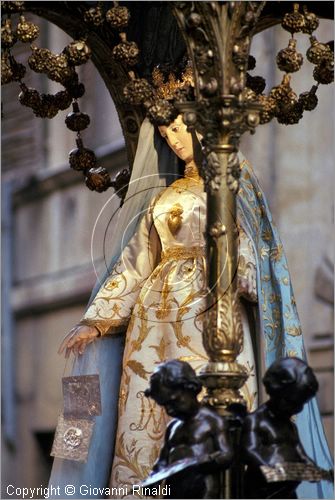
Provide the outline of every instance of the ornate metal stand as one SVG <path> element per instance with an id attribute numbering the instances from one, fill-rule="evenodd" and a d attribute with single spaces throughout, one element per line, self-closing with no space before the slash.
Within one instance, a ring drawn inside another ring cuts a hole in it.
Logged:
<path id="1" fill-rule="evenodd" d="M 228 404 L 244 402 L 239 390 L 247 378 L 246 369 L 235 361 L 243 346 L 243 334 L 236 289 L 237 269 L 237 242 L 236 205 L 235 196 L 238 190 L 240 167 L 237 155 L 240 137 L 246 131 L 253 131 L 259 122 L 258 107 L 244 101 L 243 92 L 245 88 L 247 65 L 252 34 L 265 2 L 173 2 L 172 7 L 184 34 L 195 72 L 196 103 L 180 103 L 180 108 L 184 113 L 184 119 L 190 128 L 195 126 L 204 136 L 206 162 L 201 172 L 205 180 L 207 195 L 207 233 L 209 270 L 208 275 L 208 309 L 203 336 L 205 348 L 210 360 L 201 374 L 208 390 L 207 401 L 224 415 Z"/>

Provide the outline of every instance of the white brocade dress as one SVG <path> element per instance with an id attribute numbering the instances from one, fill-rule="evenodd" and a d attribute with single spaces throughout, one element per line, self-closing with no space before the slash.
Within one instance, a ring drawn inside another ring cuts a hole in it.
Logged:
<path id="1" fill-rule="evenodd" d="M 207 357 L 202 344 L 202 314 L 206 307 L 205 241 L 204 237 L 206 217 L 206 196 L 203 189 L 203 183 L 191 178 L 184 178 L 176 181 L 153 200 L 136 233 L 122 253 L 121 258 L 87 310 L 81 323 L 96 326 L 102 334 L 112 334 L 127 329 L 119 401 L 119 414 L 115 453 L 110 487 L 128 486 L 128 498 L 132 497 L 130 485 L 140 483 L 150 472 L 161 447 L 168 419 L 163 409 L 144 396 L 144 391 L 148 386 L 150 375 L 158 364 L 170 359 L 187 360 L 197 372 L 206 363 Z M 248 322 L 242 310 L 244 330 L 244 348 L 238 359 L 249 369 L 250 375 L 243 391 L 250 408 L 256 404 L 257 390 L 254 357 Z M 240 274 L 255 267 L 251 243 L 242 231 L 240 237 Z M 256 294 L 256 282 L 254 288 Z"/>

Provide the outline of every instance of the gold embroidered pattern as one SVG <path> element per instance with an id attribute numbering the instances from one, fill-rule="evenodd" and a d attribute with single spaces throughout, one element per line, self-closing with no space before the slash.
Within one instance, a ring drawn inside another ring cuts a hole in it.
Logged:
<path id="1" fill-rule="evenodd" d="M 78 324 L 79 325 L 83 325 L 95 327 L 99 332 L 101 336 L 109 334 L 115 334 L 125 330 L 129 322 L 128 318 L 123 319 L 109 320 L 100 320 L 96 319 L 82 318 Z"/>
<path id="2" fill-rule="evenodd" d="M 194 258 L 201 257 L 205 256 L 205 247 L 171 247 L 164 250 L 161 254 L 161 258 L 162 262 L 169 260 L 185 260 L 190 258 Z"/>
<path id="3" fill-rule="evenodd" d="M 172 183 L 169 188 L 178 193 L 178 194 L 185 193 L 185 191 L 192 192 L 192 189 L 196 190 L 199 186 L 203 189 L 204 184 L 203 180 L 200 176 L 198 177 L 187 177 L 179 179 Z"/>
<path id="4" fill-rule="evenodd" d="M 185 347 L 191 352 L 197 355 L 202 359 L 207 360 L 207 356 L 195 349 L 194 346 L 195 342 L 193 340 L 193 345 L 190 345 L 191 337 L 183 334 L 183 327 L 185 323 L 185 319 L 183 317 L 186 313 L 190 311 L 191 304 L 195 302 L 195 299 L 200 298 L 203 294 L 202 290 L 195 293 L 192 291 L 180 305 L 178 309 L 176 320 L 172 324 L 177 341 L 177 346 L 180 348 Z"/>
<path id="5" fill-rule="evenodd" d="M 168 283 L 168 279 L 165 279 L 164 282 L 161 294 L 161 300 L 160 304 L 155 313 L 157 318 L 160 319 L 164 319 L 167 317 L 171 310 L 171 303 L 168 302 L 168 297 L 172 289 L 172 288 Z"/>
<path id="6" fill-rule="evenodd" d="M 156 351 L 160 363 L 164 362 L 167 358 L 166 351 L 167 347 L 171 344 L 163 337 L 162 337 L 159 344 L 157 345 L 150 345 L 148 346 Z"/>
<path id="7" fill-rule="evenodd" d="M 149 327 L 149 325 L 147 313 L 148 315 L 147 310 L 142 303 L 143 302 L 139 302 L 139 306 L 137 312 L 138 317 L 140 318 L 140 322 L 139 329 L 140 330 L 139 334 L 137 338 L 131 342 L 131 352 L 136 351 L 140 351 L 143 343 L 147 337 L 150 331 L 153 327 L 153 325 Z"/>
<path id="8" fill-rule="evenodd" d="M 270 259 L 276 261 L 274 262 L 278 262 L 282 259 L 283 253 L 283 248 L 282 244 L 279 244 L 279 245 L 271 249 L 270 254 Z"/>
<path id="9" fill-rule="evenodd" d="M 133 440 L 128 446 L 125 442 L 125 433 L 124 431 L 116 441 L 115 455 L 118 459 L 118 468 L 122 469 L 122 467 L 126 468 L 131 470 L 132 474 L 135 479 L 135 484 L 138 483 L 139 484 L 142 479 L 148 476 L 150 472 L 153 465 L 148 463 L 146 466 L 141 465 L 138 460 L 138 457 L 142 449 L 138 447 L 137 440 Z M 122 478 L 119 479 L 120 483 L 122 485 Z"/>
<path id="10" fill-rule="evenodd" d="M 133 430 L 140 431 L 147 430 L 149 435 L 150 439 L 156 440 L 160 440 L 163 438 L 165 431 L 163 424 L 165 412 L 163 408 L 158 406 L 152 399 L 146 398 L 143 391 L 139 391 L 136 395 L 136 398 L 140 400 L 141 405 L 140 416 L 140 420 L 136 423 L 134 422 L 130 424 L 129 429 L 135 431 Z"/>
<path id="11" fill-rule="evenodd" d="M 127 366 L 137 375 L 146 380 L 148 380 L 148 376 L 150 375 L 150 372 L 146 371 L 142 363 L 138 361 L 134 360 L 130 360 L 127 362 Z"/>
<path id="12" fill-rule="evenodd" d="M 289 327 L 291 328 L 287 328 L 287 331 L 288 335 L 295 337 L 297 336 L 301 336 L 302 334 L 302 332 L 301 327 Z"/>

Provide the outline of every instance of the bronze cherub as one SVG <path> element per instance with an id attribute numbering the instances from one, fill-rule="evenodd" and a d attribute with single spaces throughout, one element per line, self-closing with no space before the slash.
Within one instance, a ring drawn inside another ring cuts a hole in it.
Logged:
<path id="1" fill-rule="evenodd" d="M 150 388 L 145 391 L 145 395 L 153 399 L 166 410 L 167 414 L 173 418 L 168 425 L 163 446 L 158 459 L 149 478 L 142 484 L 146 486 L 156 484 L 164 479 L 170 487 L 170 493 L 169 498 L 218 498 L 220 494 L 220 484 L 219 471 L 229 467 L 232 460 L 232 449 L 227 438 L 227 422 L 211 408 L 201 405 L 197 398 L 203 386 L 192 368 L 187 362 L 172 360 L 158 366 L 150 379 Z"/>

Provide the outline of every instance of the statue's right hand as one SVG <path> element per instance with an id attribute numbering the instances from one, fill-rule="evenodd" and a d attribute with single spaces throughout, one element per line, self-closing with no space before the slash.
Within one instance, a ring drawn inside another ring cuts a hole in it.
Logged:
<path id="1" fill-rule="evenodd" d="M 80 325 L 75 325 L 65 337 L 62 342 L 57 353 L 62 355 L 65 349 L 65 357 L 68 358 L 72 350 L 74 355 L 83 354 L 84 351 L 87 345 L 91 343 L 99 336 L 99 332 L 94 326 Z"/>

